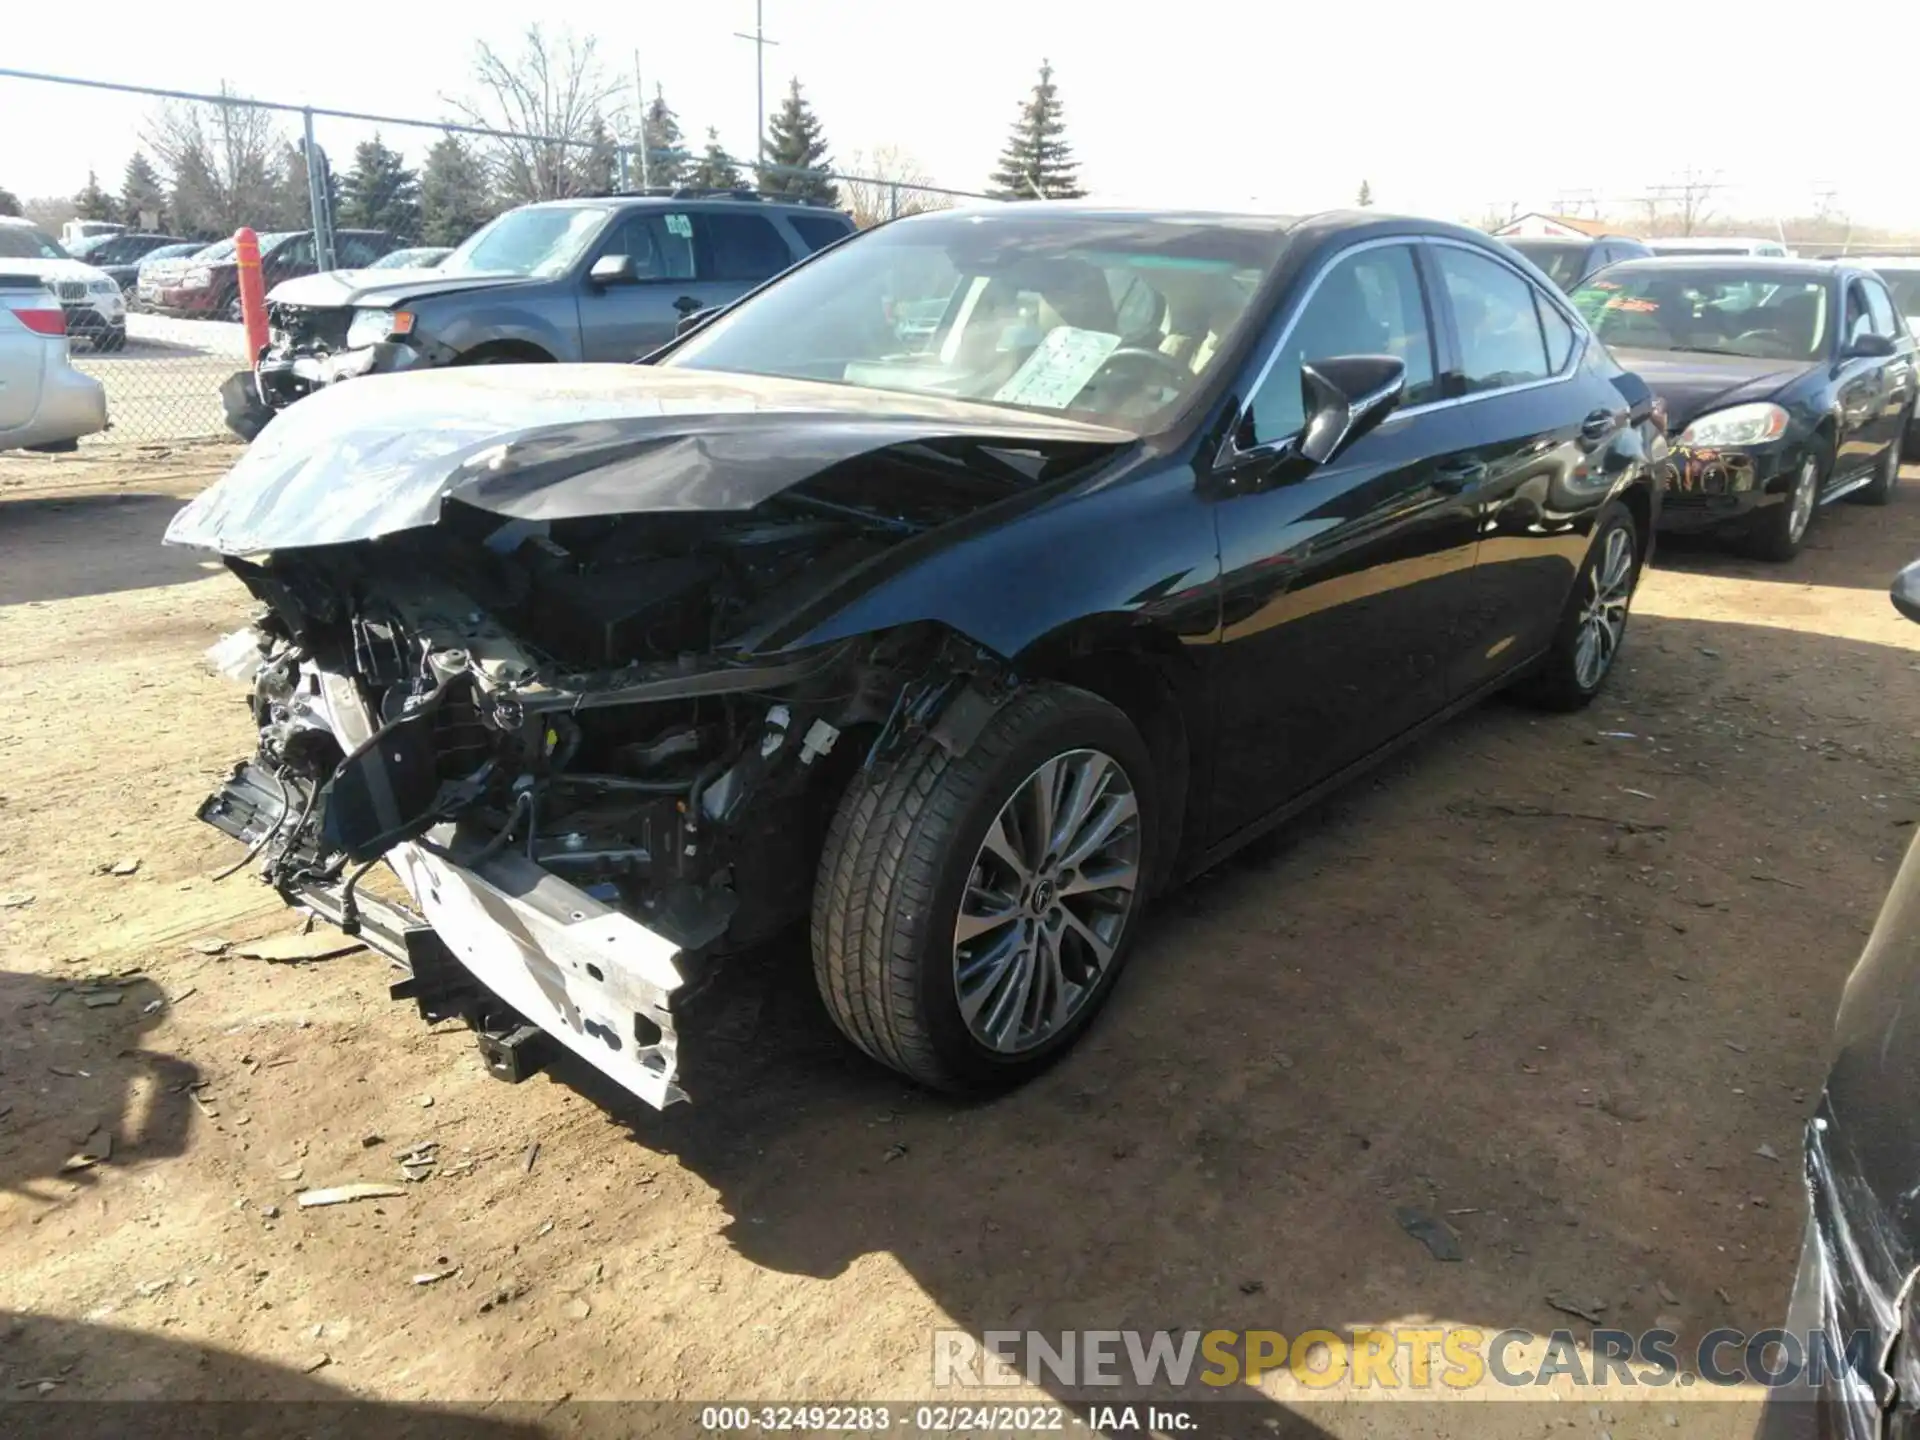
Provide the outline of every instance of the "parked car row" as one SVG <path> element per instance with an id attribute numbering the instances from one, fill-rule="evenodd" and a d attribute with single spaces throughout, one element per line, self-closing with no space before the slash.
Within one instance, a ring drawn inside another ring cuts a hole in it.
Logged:
<path id="1" fill-rule="evenodd" d="M 118 350 L 126 343 L 126 305 L 119 286 L 107 273 L 70 255 L 65 249 L 26 220 L 16 217 L 0 217 L 0 268 L 15 276 L 31 276 L 48 283 L 64 313 L 64 333 L 87 341 L 94 350 Z"/>
<path id="2" fill-rule="evenodd" d="M 241 320 L 237 258 L 231 238 L 189 255 L 141 268 L 138 295 L 143 308 L 174 316 Z M 259 236 L 262 281 L 267 288 L 295 277 L 315 274 L 318 263 L 313 231 L 266 232 Z M 366 230 L 337 230 L 334 235 L 335 253 L 346 268 L 368 266 L 397 247 L 397 239 L 387 232 Z"/>

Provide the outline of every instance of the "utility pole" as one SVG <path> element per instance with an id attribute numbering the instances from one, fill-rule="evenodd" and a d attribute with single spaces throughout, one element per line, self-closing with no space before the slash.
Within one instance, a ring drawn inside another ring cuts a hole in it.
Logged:
<path id="1" fill-rule="evenodd" d="M 651 188 L 647 119 L 648 111 L 641 76 L 639 52 L 636 47 L 633 58 L 635 91 L 639 117 L 640 155 L 640 166 L 641 186 L 643 190 Z"/>
<path id="2" fill-rule="evenodd" d="M 756 180 L 762 177 L 765 160 L 764 57 L 765 47 L 780 43 L 765 37 L 763 25 L 764 0 L 755 0 L 756 21 L 754 33 L 734 32 L 735 37 L 750 41 L 756 48 Z"/>

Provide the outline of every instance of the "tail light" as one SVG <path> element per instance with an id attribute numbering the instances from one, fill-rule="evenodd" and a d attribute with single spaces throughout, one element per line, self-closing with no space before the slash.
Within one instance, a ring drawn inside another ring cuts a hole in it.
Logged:
<path id="1" fill-rule="evenodd" d="M 31 331 L 44 335 L 58 336 L 66 334 L 65 318 L 63 310 L 57 307 L 42 309 L 13 309 L 12 313 Z"/>

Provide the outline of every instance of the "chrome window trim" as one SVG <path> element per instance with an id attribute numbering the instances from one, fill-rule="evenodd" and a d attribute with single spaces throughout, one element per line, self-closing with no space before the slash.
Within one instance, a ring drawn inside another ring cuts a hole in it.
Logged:
<path id="1" fill-rule="evenodd" d="M 1403 419 L 1568 382 L 1578 372 L 1595 337 L 1583 319 L 1557 296 L 1550 295 L 1490 248 L 1447 236 L 1416 234 L 1387 236 L 1359 242 L 1332 253 L 1314 275 L 1255 376 L 1214 460 L 1216 469 L 1262 454 L 1276 453 L 1297 438 L 1292 435 L 1245 448 L 1238 446 L 1235 438 L 1250 415 L 1257 398 L 1308 305 L 1331 270 L 1352 255 L 1392 246 L 1404 246 L 1417 251 L 1422 246 L 1449 246 L 1477 255 L 1505 268 L 1533 293 L 1544 298 L 1574 327 L 1575 343 L 1563 368 L 1545 378 L 1396 409 L 1383 423 L 1383 428 Z M 1430 329 L 1441 319 L 1436 311 L 1428 317 L 1436 366 L 1440 360 L 1437 334 Z M 1416 273 L 1429 302 L 1445 300 L 1443 296 L 1427 295 L 1425 275 L 1419 275 L 1416 261 Z M 1447 372 L 1436 370 L 1436 382 Z"/>

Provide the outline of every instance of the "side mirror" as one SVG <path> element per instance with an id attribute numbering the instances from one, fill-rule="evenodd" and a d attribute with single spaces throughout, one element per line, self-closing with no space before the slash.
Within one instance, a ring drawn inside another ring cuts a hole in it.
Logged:
<path id="1" fill-rule="evenodd" d="M 1313 465 L 1325 465 L 1364 434 L 1377 426 L 1399 403 L 1405 390 L 1405 364 L 1396 357 L 1377 355 L 1355 355 L 1318 360 L 1302 366 L 1301 375 L 1305 421 L 1296 452 Z"/>
<path id="2" fill-rule="evenodd" d="M 685 314 L 677 321 L 674 332 L 676 339 L 702 327 L 719 313 L 720 307 L 708 307 Z"/>
<path id="3" fill-rule="evenodd" d="M 1897 346 L 1893 338 L 1870 332 L 1856 337 L 1846 349 L 1845 358 L 1878 359 L 1892 358 L 1897 352 Z"/>
<path id="4" fill-rule="evenodd" d="M 1897 576 L 1890 589 L 1890 597 L 1894 606 L 1906 619 L 1920 624 L 1920 560 L 1916 560 L 1903 569 Z"/>
<path id="5" fill-rule="evenodd" d="M 635 282 L 636 278 L 635 268 L 631 256 L 624 254 L 608 254 L 600 257 L 593 262 L 588 277 L 591 284 L 601 287 Z"/>

